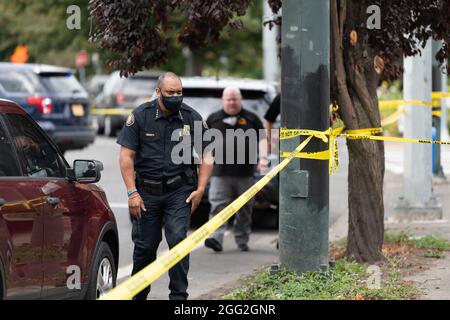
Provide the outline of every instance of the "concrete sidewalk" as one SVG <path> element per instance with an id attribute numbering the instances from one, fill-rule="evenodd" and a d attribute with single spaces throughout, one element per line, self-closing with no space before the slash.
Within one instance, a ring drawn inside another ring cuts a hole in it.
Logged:
<path id="1" fill-rule="evenodd" d="M 403 143 L 385 142 L 386 152 L 386 170 L 384 184 L 385 224 L 385 230 L 396 233 L 403 231 L 415 236 L 434 235 L 441 235 L 450 241 L 450 185 L 447 181 L 435 180 L 433 184 L 434 195 L 438 197 L 443 209 L 443 219 L 432 221 L 419 221 L 398 223 L 393 221 L 394 211 L 394 206 L 403 191 Z M 445 258 L 432 261 L 430 268 L 405 279 L 418 283 L 425 293 L 420 299 L 437 299 L 450 300 L 450 254 L 447 254 Z M 339 218 L 332 226 L 330 233 L 330 241 L 335 241 L 347 236 L 348 226 L 348 213 L 346 209 L 342 214 L 339 214 Z M 450 147 L 445 146 L 442 149 L 444 170 L 450 181 Z M 340 198 L 347 204 L 347 188 L 333 188 L 333 177 L 331 181 L 332 192 L 338 193 Z M 340 152 L 346 153 L 346 149 L 344 144 L 340 144 Z M 339 210 L 342 210 L 342 202 Z M 331 210 L 335 210 L 331 204 Z"/>
<path id="2" fill-rule="evenodd" d="M 385 204 L 386 216 L 385 229 L 394 232 L 404 231 L 415 236 L 434 235 L 439 235 L 450 241 L 450 184 L 437 181 L 433 184 L 435 194 L 441 202 L 443 210 L 443 219 L 432 221 L 416 221 L 408 223 L 400 223 L 390 222 L 393 207 L 396 197 L 402 189 L 403 177 L 388 172 L 385 177 Z M 435 259 L 432 263 L 430 268 L 405 279 L 418 283 L 425 293 L 420 299 L 446 300 L 450 300 L 450 254 L 447 253 L 444 259 Z"/>

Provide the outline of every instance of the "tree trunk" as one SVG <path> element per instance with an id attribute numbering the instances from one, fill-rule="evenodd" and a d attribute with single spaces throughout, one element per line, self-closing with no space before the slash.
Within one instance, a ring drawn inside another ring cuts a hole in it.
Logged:
<path id="1" fill-rule="evenodd" d="M 340 106 L 340 114 L 343 119 L 347 129 L 377 128 L 381 126 L 376 89 L 378 84 L 378 78 L 374 68 L 374 54 L 369 48 L 367 41 L 367 34 L 358 29 L 366 20 L 367 1 L 353 0 L 331 0 L 333 61 L 336 88 L 332 88 Z M 384 165 L 384 142 L 365 140 L 347 140 L 347 144 L 349 153 L 348 197 L 349 215 L 349 227 L 347 245 L 347 257 L 362 262 L 374 263 L 383 259 L 382 248 L 384 233 L 384 216 L 383 193 Z M 354 30 L 358 36 L 356 42 L 350 43 L 350 33 Z"/>
<path id="2" fill-rule="evenodd" d="M 204 67 L 203 54 L 203 50 L 195 50 L 192 52 L 193 66 L 193 76 L 202 76 L 203 69 Z"/>

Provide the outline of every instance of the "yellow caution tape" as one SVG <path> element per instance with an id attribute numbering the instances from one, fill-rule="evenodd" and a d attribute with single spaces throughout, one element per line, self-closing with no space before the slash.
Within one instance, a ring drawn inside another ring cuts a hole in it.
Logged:
<path id="1" fill-rule="evenodd" d="M 293 138 L 301 136 L 314 136 L 312 137 L 320 138 L 323 142 L 327 143 L 328 141 L 328 136 L 330 132 L 331 128 L 325 131 L 310 130 L 294 129 L 289 129 L 281 128 L 280 131 L 280 140 L 290 139 Z"/>
<path id="2" fill-rule="evenodd" d="M 405 113 L 405 111 L 401 106 L 397 111 L 384 119 L 381 122 L 382 127 L 387 126 L 399 120 L 401 116 Z"/>
<path id="3" fill-rule="evenodd" d="M 379 109 L 395 109 L 401 107 L 403 104 L 403 100 L 382 100 L 384 101 L 379 101 Z"/>
<path id="4" fill-rule="evenodd" d="M 381 128 L 365 128 L 365 129 L 347 130 L 348 135 L 349 134 L 362 135 L 374 135 L 379 134 L 383 132 L 383 129 Z"/>
<path id="5" fill-rule="evenodd" d="M 450 145 L 450 142 L 444 141 L 431 140 L 421 139 L 399 138 L 398 137 L 376 136 L 365 135 L 347 134 L 342 134 L 340 135 L 346 137 L 349 139 L 353 139 L 353 140 L 357 139 L 368 140 L 389 141 L 402 142 L 417 143 L 428 144 L 449 145 Z"/>
<path id="6" fill-rule="evenodd" d="M 330 136 L 335 137 L 339 136 L 346 137 L 353 140 L 359 139 L 364 140 L 392 141 L 399 142 L 419 143 L 426 144 L 431 144 L 450 145 L 450 142 L 444 141 L 433 140 L 421 139 L 401 138 L 397 137 L 377 136 L 376 134 L 383 133 L 382 128 L 369 128 L 353 130 L 349 130 L 345 133 L 338 132 L 338 130 L 343 128 L 339 128 Z M 296 130 L 303 134 L 301 135 L 306 135 L 307 131 L 311 131 L 309 130 Z M 331 129 L 322 132 L 322 134 L 330 135 Z M 325 160 L 323 156 L 316 156 L 320 160 Z M 316 136 L 317 134 L 315 131 L 311 130 Z M 308 158 L 313 158 L 310 153 Z M 290 132 L 294 132 L 295 130 L 289 130 Z M 313 136 L 312 133 L 309 135 Z M 331 157 L 327 158 L 330 159 Z"/>
<path id="7" fill-rule="evenodd" d="M 331 128 L 323 132 L 314 130 L 282 129 L 280 131 L 280 139 L 284 140 L 300 136 L 307 136 L 319 138 L 326 143 L 329 142 L 329 148 L 330 149 L 318 152 L 296 152 L 295 155 L 296 158 L 323 160 L 329 161 L 329 174 L 332 175 L 338 168 L 339 164 L 338 147 L 336 138 L 340 135 L 344 128 L 342 127 L 337 128 Z M 372 129 L 358 130 L 354 132 L 364 134 L 369 134 L 378 131 L 378 128 L 370 128 Z M 280 152 L 280 158 L 286 158 L 290 156 L 292 152 Z M 328 160 L 333 159 L 333 162 Z M 328 135 L 331 137 L 328 139 Z"/>
<path id="8" fill-rule="evenodd" d="M 441 111 L 433 111 L 432 114 L 432 116 L 437 117 L 441 117 L 442 113 Z"/>
<path id="9" fill-rule="evenodd" d="M 127 116 L 134 110 L 130 108 L 91 108 L 90 110 L 90 114 L 93 115 L 123 115 Z"/>
<path id="10" fill-rule="evenodd" d="M 440 105 L 440 101 L 439 104 L 437 101 L 430 103 L 417 100 L 385 100 L 383 101 L 379 101 L 379 109 L 393 109 L 398 108 L 401 106 L 411 106 L 409 105 L 416 106 L 431 107 Z"/>
<path id="11" fill-rule="evenodd" d="M 328 160 L 330 159 L 329 150 L 324 150 L 326 151 L 314 152 L 297 152 L 295 155 L 296 158 L 312 159 L 319 160 Z M 292 153 L 290 152 L 281 152 L 280 155 L 282 158 L 286 158 Z"/>
<path id="12" fill-rule="evenodd" d="M 435 99 L 445 99 L 450 98 L 450 93 L 446 92 L 432 92 L 432 98 Z"/>
<path id="13" fill-rule="evenodd" d="M 329 109 L 330 114 L 333 112 L 337 112 L 339 110 L 339 106 L 336 104 L 330 104 Z"/>
<path id="14" fill-rule="evenodd" d="M 441 106 L 442 102 L 441 100 L 450 98 L 450 93 L 446 92 L 432 92 L 432 101 L 431 103 L 415 100 L 385 100 L 379 101 L 379 108 L 382 109 L 394 109 L 407 105 L 419 106 L 430 107 L 436 107 Z"/>
<path id="15" fill-rule="evenodd" d="M 138 273 L 134 275 L 100 298 L 100 300 L 124 300 L 129 299 L 136 295 L 153 282 L 192 251 L 198 245 L 231 217 L 277 175 L 280 171 L 284 169 L 295 156 L 296 153 L 301 152 L 314 136 L 310 136 L 303 142 L 284 160 L 254 185 L 209 221 L 165 254 Z"/>
<path id="16" fill-rule="evenodd" d="M 327 142 L 322 136 L 326 135 L 330 136 L 329 141 L 329 149 L 324 151 L 316 152 L 296 152 L 295 157 L 304 159 L 327 160 L 329 161 L 329 174 L 332 175 L 338 168 L 339 163 L 337 139 L 338 136 L 342 136 L 354 140 L 358 139 L 365 140 L 392 141 L 399 142 L 420 143 L 431 144 L 450 145 L 450 142 L 433 140 L 403 138 L 380 136 L 376 135 L 383 132 L 382 128 L 369 128 L 353 130 L 349 130 L 345 133 L 342 133 L 343 128 L 339 128 L 335 129 L 329 129 L 323 132 L 312 130 L 281 129 L 280 136 L 283 136 L 283 139 L 288 139 L 304 135 L 309 135 L 309 137 L 317 137 Z M 279 157 L 286 158 L 292 154 L 288 152 L 281 152 Z"/>
<path id="17" fill-rule="evenodd" d="M 404 106 L 414 106 L 433 107 L 433 108 L 442 106 L 442 99 L 450 98 L 450 93 L 438 92 L 432 92 L 432 103 L 427 103 L 422 101 L 412 100 L 389 100 L 379 101 L 379 109 L 398 109 L 395 113 L 382 120 L 382 126 L 386 126 L 391 124 L 399 120 L 402 114 L 405 113 Z M 437 110 L 432 112 L 432 116 L 440 117 L 441 113 Z"/>

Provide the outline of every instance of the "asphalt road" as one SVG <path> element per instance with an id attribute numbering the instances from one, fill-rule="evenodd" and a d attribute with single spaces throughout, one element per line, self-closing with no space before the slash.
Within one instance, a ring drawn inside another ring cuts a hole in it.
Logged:
<path id="1" fill-rule="evenodd" d="M 190 259 L 191 263 L 189 275 L 189 288 L 190 298 L 213 297 L 219 295 L 228 288 L 234 286 L 241 277 L 250 274 L 256 269 L 276 263 L 278 259 L 278 253 L 276 247 L 277 231 L 273 229 L 258 229 L 253 231 L 249 245 L 251 249 L 248 253 L 237 250 L 231 231 L 226 234 L 224 245 L 224 252 L 217 254 L 201 245 L 192 252 Z M 133 244 L 131 240 L 131 223 L 128 215 L 126 190 L 121 177 L 118 163 L 119 147 L 113 138 L 98 137 L 94 144 L 83 150 L 66 152 L 66 159 L 71 165 L 74 159 L 93 159 L 102 161 L 104 168 L 99 185 L 105 190 L 109 203 L 115 214 L 119 229 L 120 255 L 118 275 L 118 282 L 125 280 L 129 275 L 132 267 L 132 256 Z M 341 145 L 340 164 L 341 170 L 331 177 L 330 206 L 330 227 L 338 219 L 340 214 L 347 209 L 347 198 L 342 196 L 342 192 L 333 192 L 333 190 L 346 190 L 346 179 L 347 157 L 344 144 Z M 168 276 L 166 275 L 154 282 L 149 299 L 167 299 L 168 293 Z M 169 250 L 163 238 L 159 251 L 159 253 Z"/>

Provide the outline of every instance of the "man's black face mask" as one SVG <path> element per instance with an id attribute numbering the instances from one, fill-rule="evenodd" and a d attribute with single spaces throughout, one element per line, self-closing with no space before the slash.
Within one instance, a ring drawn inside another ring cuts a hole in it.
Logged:
<path id="1" fill-rule="evenodd" d="M 183 100 L 183 96 L 164 96 L 161 91 L 161 97 L 163 105 L 172 113 L 175 113 L 179 111 L 181 107 Z"/>

